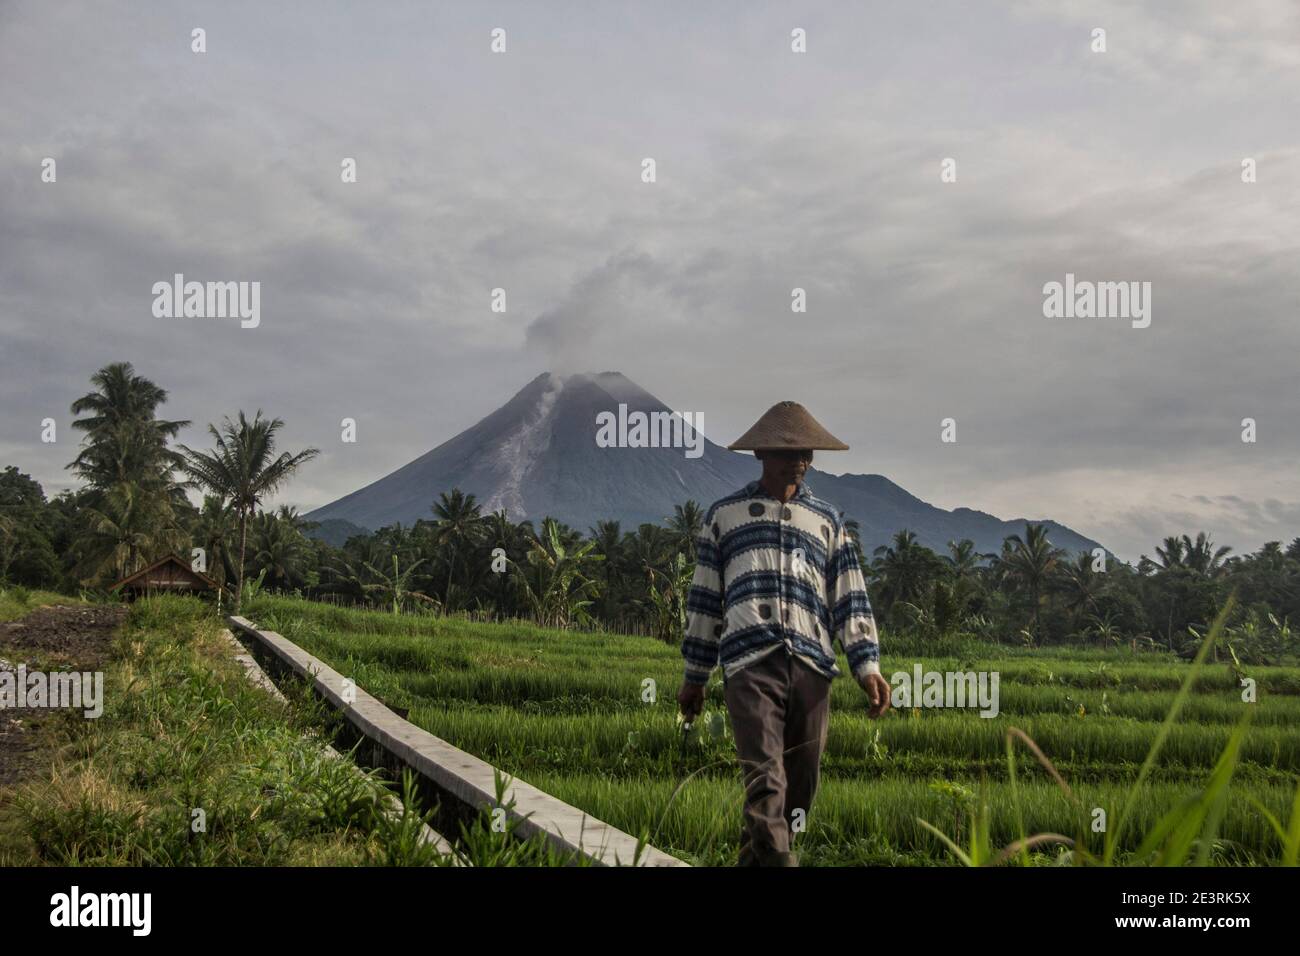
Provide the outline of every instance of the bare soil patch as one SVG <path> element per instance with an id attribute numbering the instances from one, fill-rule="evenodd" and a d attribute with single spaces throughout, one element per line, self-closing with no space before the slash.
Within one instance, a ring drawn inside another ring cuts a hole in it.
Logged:
<path id="1" fill-rule="evenodd" d="M 0 623 L 0 670 L 16 671 L 21 664 L 29 669 L 87 671 L 100 671 L 111 653 L 113 636 L 127 614 L 125 606 L 52 606 L 39 608 L 17 621 Z M 60 712 L 39 708 L 2 708 L 0 712 L 0 790 L 17 784 L 49 762 L 42 758 L 43 727 L 49 720 L 61 718 Z"/>

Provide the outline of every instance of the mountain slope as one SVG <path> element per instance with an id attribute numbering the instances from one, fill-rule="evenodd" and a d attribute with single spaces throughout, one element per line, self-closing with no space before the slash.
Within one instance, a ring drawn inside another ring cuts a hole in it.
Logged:
<path id="1" fill-rule="evenodd" d="M 601 519 L 617 519 L 628 530 L 643 522 L 661 523 L 674 506 L 691 498 L 705 506 L 756 478 L 760 468 L 751 456 L 729 451 L 705 439 L 701 457 L 688 459 L 681 448 L 600 448 L 595 441 L 598 412 L 616 413 L 621 402 L 631 411 L 671 411 L 663 403 L 618 372 L 565 376 L 542 373 L 488 417 L 394 472 L 306 516 L 313 521 L 344 521 L 370 529 L 432 517 L 431 506 L 441 492 L 457 487 L 476 496 L 486 513 L 503 507 L 514 520 L 553 517 L 584 531 Z M 927 504 L 880 475 L 833 475 L 810 468 L 808 487 L 858 521 L 867 554 L 903 527 L 912 530 L 921 542 L 941 551 L 948 541 L 971 537 L 980 551 L 998 551 L 1005 536 L 1024 531 L 1025 520 L 1006 521 L 967 508 L 946 511 Z M 1098 544 L 1060 525 L 1048 521 L 1052 543 L 1071 551 L 1090 550 Z"/>

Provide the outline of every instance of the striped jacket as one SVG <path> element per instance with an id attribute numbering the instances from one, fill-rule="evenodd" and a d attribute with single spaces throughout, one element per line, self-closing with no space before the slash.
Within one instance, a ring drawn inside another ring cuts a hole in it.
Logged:
<path id="1" fill-rule="evenodd" d="M 687 603 L 687 622 L 682 648 L 687 682 L 703 685 L 720 662 L 727 677 L 784 645 L 830 679 L 839 674 L 833 641 L 841 643 L 855 677 L 879 672 L 879 640 L 860 564 L 839 511 L 814 495 L 803 482 L 792 499 L 784 504 L 755 481 L 710 506 L 697 545 L 697 563 Z"/>

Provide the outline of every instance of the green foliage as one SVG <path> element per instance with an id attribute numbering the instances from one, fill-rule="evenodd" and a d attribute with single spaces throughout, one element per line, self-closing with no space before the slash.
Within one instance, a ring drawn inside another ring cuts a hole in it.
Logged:
<path id="1" fill-rule="evenodd" d="M 220 625 L 202 600 L 163 595 L 133 602 L 106 675 L 105 712 L 100 720 L 68 722 L 67 761 L 55 764 L 52 779 L 24 786 L 15 800 L 31 861 L 55 865 L 113 865 L 118 866 L 362 864 L 419 865 L 441 863 L 440 855 L 412 837 L 422 835 L 411 794 L 394 810 L 382 779 L 329 752 L 314 715 L 280 703 L 250 683 L 217 633 Z"/>
<path id="2" fill-rule="evenodd" d="M 71 411 L 80 416 L 71 426 L 86 435 L 76 459 L 68 466 L 86 485 L 85 494 L 80 501 L 77 534 L 70 550 L 71 571 L 82 585 L 106 585 L 185 545 L 186 536 L 182 526 L 188 503 L 173 475 L 180 459 L 168 444 L 188 422 L 157 419 L 156 411 L 167 399 L 167 391 L 135 373 L 131 363 L 119 362 L 101 368 L 90 380 L 96 389 L 72 402 Z"/>
<path id="3" fill-rule="evenodd" d="M 240 410 L 235 421 L 225 418 L 220 429 L 210 424 L 207 428 L 215 446 L 213 451 L 200 452 L 183 445 L 178 446 L 183 456 L 180 461 L 191 482 L 222 501 L 228 501 L 236 516 L 239 538 L 234 607 L 236 614 L 241 610 L 249 524 L 263 498 L 285 484 L 298 468 L 318 455 L 320 450 L 312 448 L 293 454 L 285 452 L 276 455 L 276 434 L 285 423 L 279 418 L 264 419 L 260 408 L 250 422 Z M 273 569 L 277 564 L 269 559 L 264 571 Z M 288 574 L 287 568 L 279 566 L 277 573 Z"/>
<path id="4" fill-rule="evenodd" d="M 402 571 L 399 566 L 399 555 L 392 554 L 392 575 L 386 574 L 367 562 L 365 568 L 378 579 L 377 583 L 361 585 L 367 593 L 379 595 L 382 599 L 391 603 L 391 608 L 394 615 L 400 614 L 404 608 L 417 602 L 437 606 L 436 600 L 421 592 L 411 590 L 408 586 L 413 574 L 424 561 L 419 559 Z"/>
<path id="5" fill-rule="evenodd" d="M 687 602 L 694 572 L 684 553 L 675 554 L 671 572 L 666 574 L 649 568 L 647 592 L 654 612 L 653 633 L 656 638 L 668 644 L 680 644 L 685 631 L 687 620 Z"/>
<path id="6" fill-rule="evenodd" d="M 513 794 L 508 795 L 511 779 L 498 770 L 494 775 L 495 798 L 492 806 L 483 810 L 469 825 L 461 824 L 456 856 L 461 864 L 480 867 L 519 866 L 589 866 L 593 862 L 584 854 L 561 852 L 550 845 L 544 832 L 538 832 L 528 837 L 523 836 L 521 830 L 529 815 L 518 815 Z"/>
<path id="7" fill-rule="evenodd" d="M 847 679 L 833 683 L 831 721 L 819 795 L 799 850 L 806 864 L 927 865 L 959 861 L 952 849 L 917 820 L 929 821 L 968 855 L 991 863 L 1014 844 L 1002 862 L 1035 865 L 1103 856 L 1101 837 L 1086 830 L 1079 841 L 1080 808 L 1107 807 L 1111 830 L 1159 735 L 1164 734 L 1117 840 L 1116 862 L 1135 863 L 1142 841 L 1169 813 L 1205 789 L 1247 706 L 1254 718 L 1235 746 L 1236 763 L 1210 861 L 1267 864 L 1283 861 L 1300 765 L 1300 667 L 1254 667 L 1260 701 L 1246 705 L 1231 665 L 1205 660 L 1196 671 L 1173 655 L 1116 648 L 1024 650 L 1003 646 L 993 658 L 979 644 L 963 642 L 936 656 L 885 650 L 884 675 L 920 662 L 925 670 L 987 669 L 1001 674 L 1001 715 L 991 719 L 953 710 L 892 711 L 879 721 L 867 721 L 865 695 Z M 719 687 L 711 685 L 705 713 L 684 740 L 673 697 L 681 677 L 676 649 L 635 635 L 545 629 L 521 623 L 476 623 L 453 617 L 400 615 L 265 596 L 252 611 L 382 699 L 409 709 L 409 719 L 473 754 L 654 845 L 698 863 L 733 863 L 742 789 Z M 1007 759 L 1008 733 L 1015 727 L 1017 746 L 1035 747 L 1044 757 L 1021 766 Z M 1017 843 L 1042 834 L 1056 834 L 1079 844 L 1047 841 Z M 642 699 L 646 677 L 658 687 L 654 704 Z M 1267 809 L 1280 829 L 1250 801 Z M 1177 719 L 1164 726 L 1177 702 Z"/>
<path id="8" fill-rule="evenodd" d="M 589 575 L 591 567 L 603 560 L 601 555 L 594 553 L 595 543 L 590 541 L 574 546 L 565 541 L 559 524 L 549 518 L 544 520 L 541 535 L 534 539 L 527 555 L 528 568 L 515 564 L 516 578 L 535 620 L 543 626 L 564 628 L 576 623 L 590 623 L 591 617 L 587 610 L 598 590 L 598 581 Z"/>
<path id="9" fill-rule="evenodd" d="M 171 443 L 184 423 L 157 418 L 168 393 L 123 363 L 113 363 L 91 377 L 95 389 L 72 404 L 85 441 L 71 466 L 85 486 L 47 501 L 38 484 L 11 466 L 0 474 L 0 581 L 61 590 L 104 586 L 170 551 L 205 550 L 209 575 L 222 584 L 232 580 L 236 608 L 245 600 L 243 578 L 265 572 L 264 588 L 345 603 L 396 606 L 399 613 L 460 613 L 497 620 L 524 618 L 548 625 L 615 628 L 678 643 L 684 628 L 680 611 L 706 510 L 689 499 L 663 520 L 624 532 L 617 521 L 599 521 L 586 537 L 554 520 L 513 522 L 503 510 L 485 516 L 475 496 L 456 488 L 431 494 L 430 518 L 357 535 L 338 548 L 308 537 L 313 527 L 289 508 L 259 512 L 262 499 L 285 484 L 318 450 L 287 454 L 274 448 L 282 420 L 243 413 L 207 428 L 216 447 L 202 452 Z M 1241 665 L 1296 663 L 1300 654 L 1290 623 L 1300 618 L 1300 540 L 1267 542 L 1254 554 L 1235 556 L 1201 532 L 1170 537 L 1132 566 L 1107 555 L 1067 554 L 1051 544 L 1047 526 L 1030 522 L 995 554 L 980 554 L 970 540 L 951 542 L 938 554 L 903 527 L 866 562 L 858 522 L 846 516 L 846 527 L 864 569 L 884 640 L 899 646 L 939 647 L 975 641 L 1036 648 L 1088 644 L 1148 651 L 1157 646 L 1191 656 L 1229 591 L 1239 591 L 1242 603 L 1213 655 L 1235 656 Z M 193 508 L 172 476 L 178 469 L 207 494 L 200 510 Z"/>

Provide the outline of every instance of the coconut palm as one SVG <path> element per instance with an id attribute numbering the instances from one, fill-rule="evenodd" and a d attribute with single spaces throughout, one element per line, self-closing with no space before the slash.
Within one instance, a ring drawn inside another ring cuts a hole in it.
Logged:
<path id="1" fill-rule="evenodd" d="M 944 556 L 944 560 L 949 566 L 954 576 L 959 579 L 971 578 L 978 572 L 981 562 L 989 557 L 976 551 L 974 542 L 970 539 L 964 539 L 959 542 L 950 540 L 948 544 L 949 555 Z"/>
<path id="2" fill-rule="evenodd" d="M 319 527 L 319 522 L 309 521 L 300 513 L 296 506 L 281 504 L 276 511 L 276 517 L 297 531 L 304 534 L 309 531 Z"/>
<path id="3" fill-rule="evenodd" d="M 467 552 L 481 541 L 486 530 L 480 507 L 473 494 L 465 494 L 458 488 L 453 488 L 450 493 L 444 492 L 432 506 L 432 511 L 438 520 L 433 529 L 433 541 L 437 546 L 448 550 L 448 565 L 447 581 L 444 604 L 450 609 L 451 604 L 451 590 L 457 554 Z"/>
<path id="4" fill-rule="evenodd" d="M 1159 602 L 1165 618 L 1167 646 L 1174 651 L 1190 625 L 1198 624 L 1203 631 L 1214 617 L 1221 596 L 1220 583 L 1228 568 L 1224 559 L 1231 549 L 1225 546 L 1215 549 L 1206 532 L 1199 532 L 1195 540 L 1187 535 L 1166 537 L 1161 547 L 1156 548 L 1157 560 L 1153 561 L 1143 556 L 1139 564 L 1140 572 L 1151 579 L 1151 592 L 1153 599 Z"/>
<path id="5" fill-rule="evenodd" d="M 1197 536 L 1194 542 L 1188 535 L 1182 535 L 1184 562 L 1185 566 L 1204 577 L 1211 578 L 1220 576 L 1225 568 L 1224 559 L 1233 549 L 1227 545 L 1215 549 L 1209 536 L 1203 530 Z"/>
<path id="6" fill-rule="evenodd" d="M 1092 637 L 1099 643 L 1106 646 L 1118 644 L 1122 641 L 1123 635 L 1116 623 L 1112 612 L 1108 611 L 1103 615 L 1093 614 L 1089 615 L 1089 625 L 1082 635 L 1086 637 Z"/>
<path id="7" fill-rule="evenodd" d="M 666 571 L 669 562 L 674 551 L 674 535 L 663 526 L 643 522 L 635 532 L 630 532 L 625 536 L 623 548 L 629 570 L 639 576 L 648 577 L 651 571 Z"/>
<path id="8" fill-rule="evenodd" d="M 1096 616 L 1099 600 L 1107 582 L 1106 574 L 1094 570 L 1094 560 L 1091 552 L 1078 553 L 1073 562 L 1062 562 L 1055 581 L 1055 588 L 1060 595 L 1065 608 L 1071 616 L 1072 623 L 1076 628 L 1081 617 L 1085 615 Z"/>
<path id="9" fill-rule="evenodd" d="M 322 582 L 325 593 L 340 595 L 349 598 L 355 603 L 367 602 L 369 594 L 367 588 L 370 583 L 367 568 L 384 560 L 379 548 L 373 544 L 373 538 L 365 538 L 366 552 L 364 556 L 355 557 L 347 552 L 337 551 L 328 558 L 322 569 Z M 355 538 L 351 544 L 355 547 L 361 543 Z"/>
<path id="10" fill-rule="evenodd" d="M 1009 536 L 1004 543 L 1004 550 L 998 559 L 1001 579 L 1014 591 L 1019 591 L 1028 595 L 1032 606 L 1032 634 L 1036 640 L 1040 636 L 1041 602 L 1048 582 L 1055 573 L 1065 552 L 1051 545 L 1047 537 L 1047 530 L 1044 524 L 1027 523 L 1024 536 L 1018 535 Z"/>
<path id="11" fill-rule="evenodd" d="M 613 610 L 612 603 L 616 582 L 622 574 L 625 557 L 623 537 L 620 522 L 616 520 L 600 520 L 588 533 L 595 546 L 594 552 L 602 557 L 604 586 L 599 609 L 603 615 L 607 615 Z"/>
<path id="12" fill-rule="evenodd" d="M 530 525 L 513 523 L 504 509 L 499 509 L 484 518 L 484 535 L 482 544 L 487 550 L 493 581 L 491 588 L 496 615 L 503 618 L 513 610 L 511 591 L 513 586 L 508 573 L 510 561 L 514 558 L 523 558 L 530 546 L 533 536 Z M 495 554 L 498 548 L 502 554 Z M 504 559 L 504 564 L 498 559 Z"/>
<path id="13" fill-rule="evenodd" d="M 1168 536 L 1163 541 L 1163 545 L 1155 549 L 1159 560 L 1155 565 L 1160 570 L 1170 570 L 1185 566 L 1184 557 L 1184 547 L 1183 540 L 1176 536 Z M 1144 555 L 1143 560 L 1147 560 Z"/>
<path id="14" fill-rule="evenodd" d="M 133 482 L 123 481 L 101 491 L 94 506 L 87 506 L 84 511 L 85 528 L 77 540 L 75 573 L 82 584 L 102 583 L 106 575 L 118 580 L 136 571 L 158 555 L 183 550 L 187 536 L 174 522 L 170 502 L 158 489 L 149 489 Z"/>
<path id="15" fill-rule="evenodd" d="M 167 392 L 149 380 L 136 374 L 130 362 L 108 364 L 92 376 L 90 381 L 97 389 L 73 401 L 70 411 L 82 417 L 72 421 L 72 427 L 87 434 L 75 461 L 66 466 L 94 490 L 101 491 L 123 482 L 132 482 L 147 487 L 172 485 L 171 472 L 180 465 L 179 457 L 167 445 L 189 421 L 172 421 L 155 419 L 156 409 L 167 400 Z"/>
<path id="16" fill-rule="evenodd" d="M 932 581 L 943 572 L 944 566 L 939 556 L 919 542 L 913 532 L 904 528 L 895 534 L 890 545 L 877 546 L 871 572 L 878 583 L 883 610 L 886 615 L 898 601 L 917 605 Z"/>
<path id="17" fill-rule="evenodd" d="M 211 424 L 207 427 L 216 445 L 214 451 L 198 452 L 183 445 L 179 446 L 184 456 L 183 467 L 194 484 L 229 501 L 236 514 L 239 532 L 239 559 L 236 571 L 235 613 L 239 612 L 242 600 L 249 521 L 264 498 L 279 488 L 304 464 L 317 456 L 320 450 L 312 448 L 293 454 L 286 452 L 275 455 L 276 434 L 285 423 L 279 418 L 266 419 L 259 408 L 251 422 L 240 410 L 236 422 L 226 416 L 221 429 Z"/>
<path id="18" fill-rule="evenodd" d="M 179 459 L 167 444 L 189 421 L 163 421 L 155 418 L 157 407 L 167 400 L 166 391 L 136 373 L 129 362 L 107 364 L 90 378 L 96 389 L 72 402 L 71 411 L 79 417 L 71 425 L 86 434 L 76 458 L 67 467 L 89 485 L 85 498 L 84 527 L 74 544 L 76 573 L 83 582 L 90 583 L 109 573 L 119 577 L 134 571 L 162 553 L 184 548 L 184 537 L 179 526 L 178 512 L 189 509 L 183 491 L 172 476 Z"/>
<path id="19" fill-rule="evenodd" d="M 193 530 L 194 538 L 205 553 L 207 574 L 223 586 L 227 578 L 227 569 L 232 566 L 230 551 L 230 543 L 236 529 L 234 512 L 220 496 L 205 494 L 198 520 Z"/>
<path id="20" fill-rule="evenodd" d="M 704 513 L 699 504 L 693 500 L 688 500 L 683 504 L 674 505 L 674 515 L 669 518 L 668 526 L 671 532 L 676 550 L 687 555 L 688 561 L 694 563 L 696 556 L 696 542 L 703 529 Z"/>
<path id="21" fill-rule="evenodd" d="M 304 579 L 310 548 L 308 541 L 297 529 L 292 522 L 275 513 L 263 512 L 256 515 L 251 525 L 252 554 L 250 560 L 250 573 L 264 572 L 267 586 L 283 589 L 294 587 Z"/>
<path id="22" fill-rule="evenodd" d="M 856 519 L 846 518 L 844 522 L 845 530 L 858 561 L 859 567 L 865 571 L 868 565 L 863 545 L 862 546 L 860 524 Z"/>

